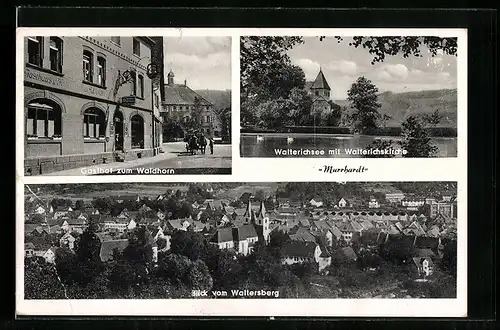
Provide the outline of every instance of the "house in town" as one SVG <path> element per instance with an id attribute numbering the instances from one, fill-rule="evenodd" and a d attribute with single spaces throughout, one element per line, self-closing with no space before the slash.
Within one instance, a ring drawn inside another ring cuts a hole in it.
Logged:
<path id="1" fill-rule="evenodd" d="M 52 218 L 55 219 L 59 219 L 66 216 L 71 212 L 74 210 L 70 207 L 64 207 L 60 206 L 62 207 L 57 207 L 54 211 Z"/>
<path id="2" fill-rule="evenodd" d="M 421 197 L 405 197 L 405 198 L 401 200 L 401 206 L 406 208 L 409 210 L 418 210 L 421 206 L 425 205 L 425 198 Z"/>
<path id="3" fill-rule="evenodd" d="M 399 204 L 405 197 L 405 194 L 401 192 L 392 192 L 390 193 L 386 193 L 385 196 L 386 201 L 389 203 Z"/>
<path id="4" fill-rule="evenodd" d="M 347 222 L 342 222 L 338 224 L 337 228 L 339 229 L 342 234 L 342 238 L 345 242 L 349 243 L 352 241 L 355 230 L 353 227 L 351 223 L 346 221 Z"/>
<path id="5" fill-rule="evenodd" d="M 201 115 L 201 127 L 202 131 L 206 136 L 217 137 L 222 136 L 220 117 L 215 113 L 213 104 L 204 98 L 189 87 L 186 80 L 181 84 L 175 83 L 175 74 L 171 69 L 167 76 L 167 82 L 164 86 L 164 91 L 165 99 L 162 103 L 162 114 L 165 123 L 169 119 L 179 123 L 181 126 L 191 120 L 193 112 L 199 111 Z"/>
<path id="6" fill-rule="evenodd" d="M 74 219 L 65 219 L 60 227 L 64 230 L 62 231 L 68 232 L 72 231 L 80 233 L 84 233 L 83 232 L 87 226 L 87 221 L 83 219 L 79 219 L 78 218 Z"/>
<path id="7" fill-rule="evenodd" d="M 435 218 L 439 215 L 443 215 L 443 216 L 451 218 L 455 218 L 456 216 L 456 208 L 457 210 L 456 204 L 454 204 L 450 202 L 435 202 L 437 203 L 430 204 L 430 215 L 429 213 L 430 218 Z"/>
<path id="8" fill-rule="evenodd" d="M 320 70 L 314 81 L 306 82 L 305 89 L 311 97 L 313 103 L 311 109 L 312 113 L 328 113 L 331 111 L 330 98 L 330 94 L 331 90 L 329 85 L 320 67 Z"/>
<path id="9" fill-rule="evenodd" d="M 318 208 L 323 206 L 323 202 L 321 198 L 317 196 L 313 198 L 309 201 L 309 204 L 313 207 Z"/>
<path id="10" fill-rule="evenodd" d="M 380 208 L 380 205 L 378 201 L 375 197 L 371 196 L 368 203 L 368 207 L 371 209 L 378 208 Z"/>
<path id="11" fill-rule="evenodd" d="M 45 250 L 40 251 L 39 254 L 45 261 L 45 262 L 53 264 L 55 261 L 56 253 L 56 249 L 57 251 L 58 247 L 51 246 L 51 247 Z"/>
<path id="12" fill-rule="evenodd" d="M 76 238 L 69 233 L 66 233 L 59 239 L 59 243 L 60 247 L 66 247 L 70 249 L 70 250 L 74 250 L 74 245 Z"/>
<path id="13" fill-rule="evenodd" d="M 291 241 L 285 244 L 282 249 L 282 256 L 281 263 L 291 265 L 293 264 L 310 262 L 316 264 L 318 268 L 318 272 L 321 272 L 331 264 L 331 256 L 315 242 Z"/>
<path id="14" fill-rule="evenodd" d="M 41 206 L 37 206 L 34 210 L 35 215 L 36 214 L 38 214 L 42 215 L 46 213 L 46 212 L 45 208 Z"/>
<path id="15" fill-rule="evenodd" d="M 24 246 L 24 253 L 25 257 L 30 257 L 34 256 L 35 248 L 34 244 L 30 242 L 31 243 L 25 243 Z"/>
<path id="16" fill-rule="evenodd" d="M 416 268 L 416 270 L 419 276 L 426 277 L 431 276 L 434 272 L 434 264 L 433 260 L 436 256 L 434 252 L 430 249 L 414 249 L 414 255 L 412 259 Z"/>
<path id="17" fill-rule="evenodd" d="M 176 219 L 174 220 L 168 220 L 165 222 L 165 226 L 164 231 L 168 232 L 172 232 L 178 230 L 187 231 L 187 229 L 191 226 L 191 222 L 187 219 Z"/>

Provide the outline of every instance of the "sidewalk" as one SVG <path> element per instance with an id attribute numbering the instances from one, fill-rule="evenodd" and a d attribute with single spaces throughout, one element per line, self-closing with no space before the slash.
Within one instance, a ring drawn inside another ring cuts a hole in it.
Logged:
<path id="1" fill-rule="evenodd" d="M 186 151 L 184 142 L 172 142 L 161 145 L 164 152 L 152 157 L 138 159 L 122 162 L 117 162 L 81 167 L 79 168 L 43 174 L 42 176 L 85 176 L 103 174 L 113 174 L 120 175 L 124 173 L 115 173 L 120 169 L 133 169 L 139 167 L 151 168 L 155 167 L 160 168 L 195 168 L 199 167 L 210 168 L 231 168 L 231 145 L 214 145 L 214 156 L 209 153 L 203 155 L 199 154 L 194 156 L 188 155 L 183 155 Z"/>

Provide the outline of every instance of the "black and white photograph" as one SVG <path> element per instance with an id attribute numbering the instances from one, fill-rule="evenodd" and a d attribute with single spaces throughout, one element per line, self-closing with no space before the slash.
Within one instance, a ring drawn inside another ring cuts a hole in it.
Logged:
<path id="1" fill-rule="evenodd" d="M 55 29 L 53 34 L 46 29 L 36 31 L 25 29 L 18 36 L 19 45 L 23 45 L 22 69 L 24 73 L 22 100 L 19 104 L 24 104 L 24 115 L 19 108 L 19 131 L 24 127 L 24 176 L 44 175 L 55 176 L 120 175 L 231 174 L 231 38 L 222 36 L 132 36 L 130 30 L 120 36 L 106 36 L 106 28 L 94 36 L 69 35 L 68 29 Z"/>
<path id="2" fill-rule="evenodd" d="M 125 183 L 41 184 L 24 186 L 24 300 L 131 299 L 362 299 L 416 299 L 457 298 L 457 233 L 461 215 L 457 211 L 457 182 L 317 182 Z"/>
<path id="3" fill-rule="evenodd" d="M 458 47 L 458 37 L 452 36 L 333 36 L 289 36 L 249 35 L 240 37 L 241 84 L 240 105 L 240 156 L 245 157 L 261 157 L 398 158 L 457 157 L 457 127 L 458 109 L 457 86 L 458 77 L 457 58 L 464 55 L 465 50 Z"/>

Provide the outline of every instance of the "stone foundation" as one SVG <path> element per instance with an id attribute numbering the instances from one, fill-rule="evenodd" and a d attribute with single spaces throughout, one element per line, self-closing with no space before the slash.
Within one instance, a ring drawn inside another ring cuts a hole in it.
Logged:
<path id="1" fill-rule="evenodd" d="M 90 166 L 116 162 L 114 154 L 111 151 L 106 153 L 92 154 L 77 155 L 57 156 L 34 158 L 24 160 L 24 176 L 32 176 L 44 174 L 66 170 Z M 130 150 L 124 153 L 125 161 L 135 160 L 141 158 L 153 157 L 155 153 L 153 149 L 138 149 L 136 150 Z"/>

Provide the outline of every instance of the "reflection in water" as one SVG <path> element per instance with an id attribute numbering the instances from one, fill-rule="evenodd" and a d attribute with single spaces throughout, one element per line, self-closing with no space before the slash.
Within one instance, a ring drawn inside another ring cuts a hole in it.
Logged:
<path id="1" fill-rule="evenodd" d="M 311 157 L 323 157 L 350 158 L 363 157 L 360 155 L 347 154 L 345 149 L 364 149 L 376 139 L 400 141 L 401 137 L 388 137 L 357 135 L 339 135 L 333 136 L 304 134 L 291 136 L 278 134 L 266 135 L 242 134 L 240 144 L 240 153 L 242 157 L 281 157 L 276 154 L 275 149 L 320 149 L 324 150 L 324 156 L 308 156 Z M 432 138 L 431 141 L 438 149 L 437 157 L 457 157 L 457 138 Z M 329 150 L 335 149 L 339 150 L 338 152 L 329 154 Z M 400 149 L 399 144 L 394 144 L 394 149 Z"/>

